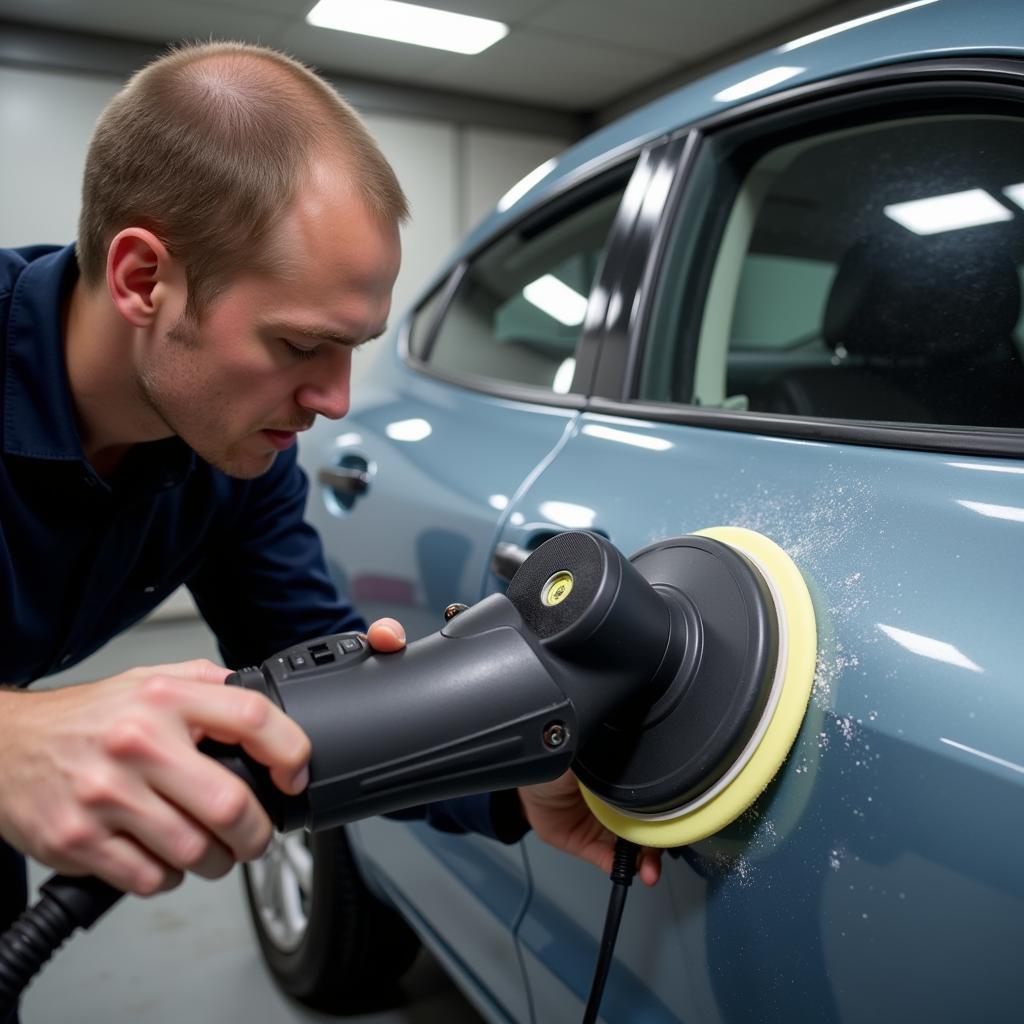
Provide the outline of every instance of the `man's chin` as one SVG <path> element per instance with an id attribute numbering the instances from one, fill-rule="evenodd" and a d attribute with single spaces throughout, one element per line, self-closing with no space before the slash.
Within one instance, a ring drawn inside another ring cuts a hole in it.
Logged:
<path id="1" fill-rule="evenodd" d="M 235 479 L 244 480 L 255 479 L 269 471 L 279 453 L 271 450 L 258 454 L 241 454 L 236 452 L 224 453 L 209 453 L 197 452 L 197 455 L 213 467 L 226 475 Z"/>

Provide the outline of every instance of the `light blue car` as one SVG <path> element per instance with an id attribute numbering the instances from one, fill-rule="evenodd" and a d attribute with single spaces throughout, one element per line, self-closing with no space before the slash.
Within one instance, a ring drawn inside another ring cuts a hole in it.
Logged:
<path id="1" fill-rule="evenodd" d="M 658 540 L 722 524 L 749 527 L 777 541 L 799 566 L 811 590 L 818 624 L 818 663 L 809 712 L 785 767 L 749 812 L 722 833 L 666 856 L 665 878 L 654 890 L 633 886 L 601 1011 L 606 1022 L 1020 1022 L 1024 1015 L 1024 351 L 1020 321 L 1024 242 L 1024 10 L 1018 0 L 919 0 L 790 43 L 675 92 L 576 145 L 510 194 L 441 269 L 387 341 L 359 360 L 349 417 L 317 427 L 301 452 L 311 483 L 309 516 L 322 533 L 336 580 L 367 618 L 397 615 L 413 638 L 440 629 L 443 608 L 502 590 L 524 555 L 561 530 L 597 530 L 628 554 Z M 602 874 L 530 837 L 514 847 L 389 820 L 367 820 L 334 837 L 284 839 L 249 874 L 261 940 L 281 983 L 314 1004 L 336 1005 L 338 986 L 382 987 L 402 971 L 422 939 L 488 1020 L 558 1024 L 581 1018 L 610 884 Z"/>

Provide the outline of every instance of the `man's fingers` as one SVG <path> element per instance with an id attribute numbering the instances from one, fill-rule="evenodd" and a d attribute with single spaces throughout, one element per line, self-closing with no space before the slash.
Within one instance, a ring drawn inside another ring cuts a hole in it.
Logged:
<path id="1" fill-rule="evenodd" d="M 185 743 L 178 750 L 168 748 L 167 755 L 150 761 L 144 769 L 147 781 L 163 798 L 176 806 L 210 832 L 229 853 L 232 860 L 249 860 L 261 854 L 269 841 L 272 829 L 269 819 L 249 788 L 228 770 Z M 223 875 L 223 862 L 219 860 L 215 851 L 194 849 L 191 838 L 182 834 L 175 842 L 181 843 L 170 863 L 178 865 L 183 858 L 196 860 L 194 864 L 182 864 L 199 873 L 216 872 Z"/>
<path id="2" fill-rule="evenodd" d="M 149 675 L 160 675 L 206 683 L 223 683 L 230 674 L 230 670 L 207 659 L 195 659 L 184 662 L 147 667 L 135 671 Z"/>
<path id="3" fill-rule="evenodd" d="M 392 653 L 402 649 L 406 643 L 406 637 L 404 627 L 394 618 L 382 618 L 371 624 L 367 632 L 367 638 L 372 648 L 382 653 Z"/>
<path id="4" fill-rule="evenodd" d="M 219 878 L 228 872 L 236 861 L 231 852 L 208 831 L 174 805 L 167 802 L 151 789 L 139 783 L 124 785 L 105 815 L 105 821 L 114 832 L 128 834 L 156 859 L 176 872 L 191 872 L 207 878 Z"/>
<path id="5" fill-rule="evenodd" d="M 141 896 L 148 896 L 174 888 L 183 881 L 183 874 L 161 862 L 130 837 L 121 835 L 112 835 L 84 854 L 71 871 L 58 865 L 53 865 L 66 873 L 95 875 L 117 888 Z"/>
<path id="6" fill-rule="evenodd" d="M 148 700 L 159 706 L 173 707 L 185 719 L 194 742 L 196 728 L 201 729 L 203 735 L 225 743 L 241 745 L 251 757 L 270 768 L 273 782 L 286 793 L 300 793 L 308 780 L 306 768 L 311 749 L 309 739 L 300 727 L 269 700 L 257 693 L 234 687 L 202 687 L 166 677 L 154 677 L 143 683 L 143 690 Z"/>

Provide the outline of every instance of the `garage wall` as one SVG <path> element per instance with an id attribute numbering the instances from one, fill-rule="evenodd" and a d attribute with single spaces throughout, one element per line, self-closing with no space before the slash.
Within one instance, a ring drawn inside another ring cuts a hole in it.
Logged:
<path id="1" fill-rule="evenodd" d="M 367 124 L 396 170 L 412 205 L 412 220 L 403 233 L 404 259 L 395 294 L 395 309 L 403 309 L 419 287 L 462 236 L 514 182 L 567 145 L 567 138 L 468 126 L 440 120 L 374 113 L 366 115 Z M 73 237 L 78 213 L 81 170 L 94 122 L 121 83 L 112 77 L 0 67 L 0 246 L 67 241 Z"/>
<path id="2" fill-rule="evenodd" d="M 412 219 L 403 231 L 403 264 L 394 295 L 395 316 L 411 302 L 418 290 L 474 222 L 486 214 L 501 195 L 527 172 L 562 149 L 569 140 L 553 136 L 475 127 L 438 118 L 399 116 L 374 112 L 366 116 L 367 124 L 396 170 L 411 203 Z M 46 242 L 63 243 L 74 238 L 78 216 L 81 172 L 94 121 L 121 84 L 115 77 L 0 66 L 0 247 Z M 186 597 L 175 595 L 168 608 L 175 613 L 192 611 Z"/>

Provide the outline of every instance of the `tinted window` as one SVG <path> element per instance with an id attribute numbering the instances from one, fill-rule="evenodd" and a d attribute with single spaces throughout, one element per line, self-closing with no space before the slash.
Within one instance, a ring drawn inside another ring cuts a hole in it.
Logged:
<path id="1" fill-rule="evenodd" d="M 426 357 L 428 364 L 449 373 L 489 378 L 533 386 L 560 393 L 568 392 L 572 381 L 576 346 L 581 334 L 590 289 L 601 263 L 609 230 L 621 196 L 621 188 L 553 222 L 529 223 L 494 243 L 470 265 L 455 294 Z"/>
<path id="2" fill-rule="evenodd" d="M 719 167 L 716 186 L 703 197 L 699 214 L 675 233 L 642 377 L 641 396 L 733 409 L 843 419 L 990 426 L 1024 426 L 1024 347 L 1021 340 L 1021 265 L 1024 261 L 1024 122 L 1007 116 L 956 116 L 893 121 L 812 136 Z M 697 290 L 687 291 L 679 282 L 698 278 L 702 230 L 705 252 L 715 254 Z"/>

